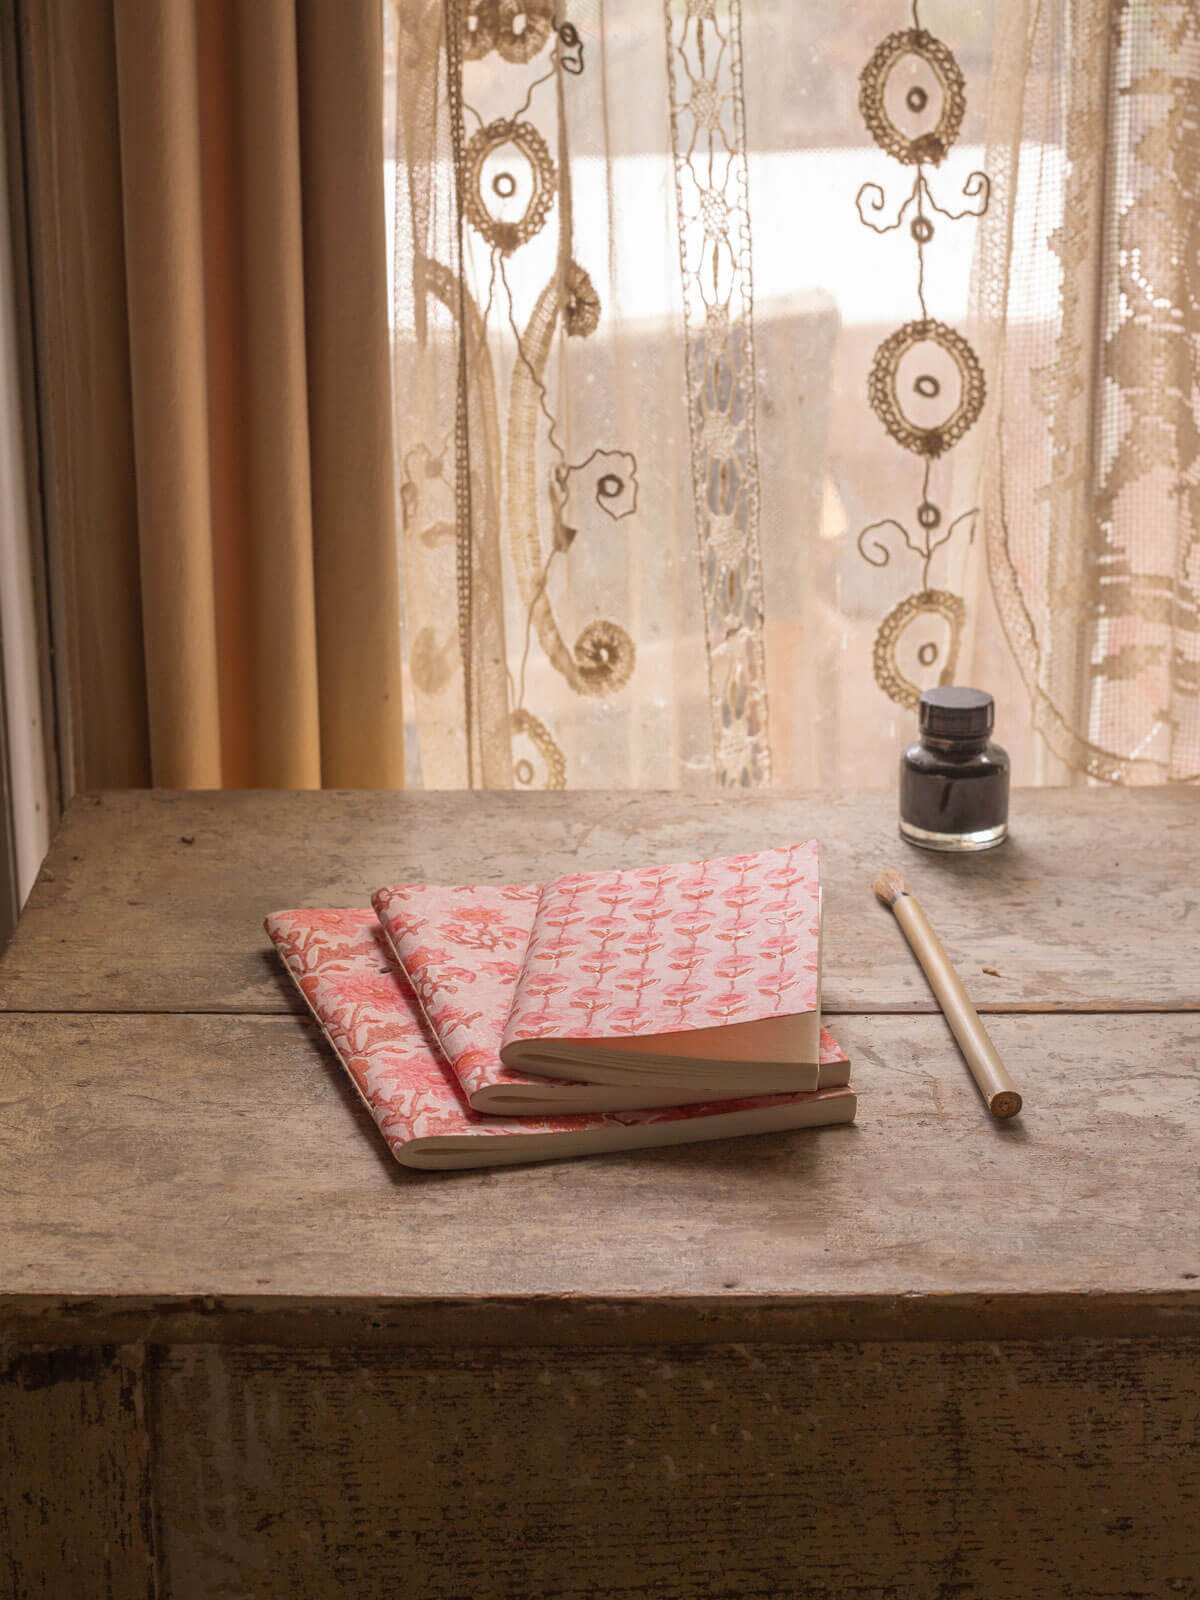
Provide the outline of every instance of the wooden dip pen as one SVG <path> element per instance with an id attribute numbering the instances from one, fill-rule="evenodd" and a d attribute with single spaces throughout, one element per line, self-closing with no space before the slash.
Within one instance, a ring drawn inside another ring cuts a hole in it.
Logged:
<path id="1" fill-rule="evenodd" d="M 962 1051 L 963 1055 L 993 1117 L 1006 1120 L 1020 1112 L 1023 1100 L 1013 1083 L 928 918 L 898 872 L 887 869 L 876 878 L 873 887 L 878 900 L 892 910 L 922 968 Z"/>

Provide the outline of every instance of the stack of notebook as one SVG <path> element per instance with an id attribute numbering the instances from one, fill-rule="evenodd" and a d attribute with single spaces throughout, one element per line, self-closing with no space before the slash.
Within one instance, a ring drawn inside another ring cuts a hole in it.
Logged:
<path id="1" fill-rule="evenodd" d="M 297 987 L 399 1161 L 420 1168 L 462 1168 L 698 1141 L 770 1130 L 850 1122 L 856 1111 L 847 1058 L 820 1022 L 820 895 L 817 845 L 811 842 L 722 860 L 562 877 L 542 885 L 456 887 L 409 885 L 380 889 L 368 909 L 280 911 L 264 924 Z"/>

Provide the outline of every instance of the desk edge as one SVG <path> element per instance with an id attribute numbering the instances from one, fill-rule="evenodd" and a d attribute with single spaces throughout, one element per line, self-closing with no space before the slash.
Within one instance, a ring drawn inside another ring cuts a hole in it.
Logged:
<path id="1" fill-rule="evenodd" d="M 1182 1290 L 1090 1290 L 1025 1293 L 892 1294 L 826 1297 L 764 1295 L 599 1297 L 558 1293 L 515 1297 L 393 1297 L 336 1299 L 324 1296 L 212 1295 L 72 1296 L 49 1294 L 0 1294 L 0 1343 L 41 1345 L 148 1344 L 156 1345 L 251 1344 L 278 1347 L 559 1347 L 934 1341 L 1053 1340 L 1087 1338 L 1200 1337 L 1200 1284 Z"/>

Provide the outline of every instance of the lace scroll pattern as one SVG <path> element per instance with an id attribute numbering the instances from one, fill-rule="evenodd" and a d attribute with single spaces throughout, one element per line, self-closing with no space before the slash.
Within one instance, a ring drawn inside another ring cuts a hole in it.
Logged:
<path id="1" fill-rule="evenodd" d="M 411 245 L 396 261 L 397 324 L 408 328 L 416 373 L 426 372 L 425 392 L 406 375 L 396 386 L 421 397 L 402 421 L 400 497 L 407 570 L 418 574 L 410 589 L 434 603 L 408 607 L 419 621 L 408 646 L 414 692 L 447 707 L 438 721 L 465 733 L 465 760 L 458 769 L 467 786 L 565 788 L 570 764 L 548 715 L 531 707 L 528 666 L 535 648 L 575 695 L 594 699 L 620 694 L 636 668 L 634 640 L 619 622 L 586 613 L 564 637 L 551 578 L 575 545 L 623 534 L 638 511 L 638 462 L 633 452 L 566 421 L 572 395 L 559 378 L 558 341 L 590 339 L 605 313 L 591 275 L 573 253 L 568 90 L 586 69 L 586 40 L 550 0 L 436 0 L 437 33 L 431 34 L 431 0 L 395 0 L 399 67 L 412 78 L 400 95 L 398 170 L 410 184 Z M 522 617 L 516 645 L 505 641 L 506 577 L 515 587 Z M 451 555 L 456 618 L 436 602 Z M 453 175 L 440 220 L 433 212 L 440 165 Z M 441 55 L 447 98 L 442 113 L 432 88 Z M 552 248 L 534 264 L 529 246 L 548 240 Z M 566 434 L 582 435 L 583 451 L 566 449 Z M 490 109 L 486 118 L 476 103 L 476 90 Z M 462 685 L 457 716 L 451 696 Z"/>
<path id="2" fill-rule="evenodd" d="M 766 684 L 763 583 L 759 537 L 759 469 L 756 430 L 756 371 L 753 323 L 753 284 L 742 71 L 741 0 L 665 0 L 666 44 L 685 332 L 690 441 L 700 580 L 705 617 L 715 776 L 723 786 L 757 786 L 771 781 L 771 759 Z"/>
<path id="3" fill-rule="evenodd" d="M 921 461 L 920 493 L 911 527 L 897 517 L 887 516 L 861 529 L 857 548 L 868 563 L 881 568 L 890 564 L 893 546 L 917 558 L 921 587 L 897 604 L 880 623 L 873 650 L 874 677 L 881 690 L 896 703 L 913 708 L 927 683 L 953 683 L 966 614 L 962 597 L 930 583 L 934 556 L 962 533 L 972 540 L 978 507 L 948 519 L 932 490 L 933 468 L 978 421 L 987 395 L 983 370 L 975 351 L 960 332 L 930 315 L 925 289 L 926 254 L 940 225 L 986 212 L 991 184 L 983 171 L 970 173 L 963 190 L 964 206 L 955 212 L 936 200 L 927 169 L 939 166 L 958 136 L 966 106 L 964 78 L 950 49 L 921 26 L 917 0 L 912 0 L 912 27 L 891 34 L 880 43 L 860 74 L 859 110 L 875 142 L 900 164 L 916 169 L 909 191 L 891 217 L 885 192 L 876 183 L 864 183 L 855 199 L 861 221 L 875 233 L 891 232 L 907 223 L 915 254 L 917 317 L 892 332 L 877 348 L 868 380 L 868 403 L 892 440 Z"/>

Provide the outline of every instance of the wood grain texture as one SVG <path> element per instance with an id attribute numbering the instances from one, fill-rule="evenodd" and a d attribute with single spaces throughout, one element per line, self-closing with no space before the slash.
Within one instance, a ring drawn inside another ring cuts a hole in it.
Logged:
<path id="1" fill-rule="evenodd" d="M 0 1594 L 26 1597 L 401 1596 L 411 1600 L 1161 1600 L 1200 1595 L 1200 1227 L 1198 1223 L 1197 793 L 1066 790 L 1016 796 L 1013 844 L 970 862 L 901 853 L 890 796 L 108 795 L 75 802 L 0 975 L 0 1339 Z M 826 843 L 827 997 L 835 1010 L 862 1098 L 857 1126 L 495 1172 L 420 1175 L 398 1167 L 279 976 L 260 929 L 263 911 L 288 904 L 359 903 L 377 882 L 424 878 L 493 881 L 756 847 L 809 833 Z M 1014 1123 L 992 1123 L 871 879 L 901 864 L 977 1002 L 1027 1099 Z"/>
<path id="2" fill-rule="evenodd" d="M 137 1347 L 52 1348 L 0 1346 L 0 1594 L 13 1600 L 61 1600 L 77 1596 L 92 1600 L 154 1600 L 157 1591 L 143 1351 Z"/>
<path id="3" fill-rule="evenodd" d="M 121 1336 L 157 1342 L 176 1337 L 254 1337 L 255 1312 L 271 1318 L 269 1338 L 297 1312 L 335 1312 L 343 1339 L 373 1339 L 383 1306 L 391 1338 L 404 1337 L 406 1312 L 434 1339 L 473 1321 L 496 1343 L 528 1336 L 529 1323 L 545 1316 L 558 1340 L 657 1338 L 673 1325 L 687 1338 L 993 1335 L 1098 1331 L 1164 1332 L 1200 1318 L 1200 1229 L 1196 1221 L 1200 1017 L 995 1016 L 992 1034 L 1026 1088 L 1028 1112 L 1006 1125 L 989 1119 L 941 1018 L 860 1016 L 838 1022 L 862 1099 L 856 1126 L 486 1172 L 415 1174 L 394 1163 L 316 1032 L 300 1018 L 29 1015 L 0 1017 L 0 1183 L 7 1215 L 0 1237 L 0 1313 L 12 1336 L 83 1337 L 88 1323 L 122 1311 Z"/>
<path id="4" fill-rule="evenodd" d="M 164 1353 L 154 1374 L 164 1589 L 175 1600 L 221 1595 L 426 1600 L 779 1600 L 1167 1600 L 1200 1594 L 1200 1345 L 1147 1340 L 1033 1344 L 1015 1343 L 578 1351 L 273 1352 L 196 1347 Z"/>
<path id="5" fill-rule="evenodd" d="M 0 1003 L 13 1010 L 294 1011 L 299 1004 L 280 978 L 260 926 L 265 912 L 286 907 L 366 903 L 373 887 L 399 881 L 499 882 L 535 879 L 566 871 L 679 860 L 769 846 L 810 835 L 821 839 L 826 892 L 825 1003 L 830 1011 L 934 1010 L 926 982 L 889 915 L 870 894 L 880 868 L 901 865 L 981 1012 L 1036 1007 L 1200 1009 L 1200 789 L 1180 787 L 1154 790 L 1080 789 L 1018 791 L 1012 800 L 1013 839 L 996 851 L 963 860 L 914 851 L 897 840 L 894 793 L 861 793 L 839 797 L 804 794 L 426 794 L 230 792 L 216 794 L 112 793 L 75 799 L 0 969 Z"/>

